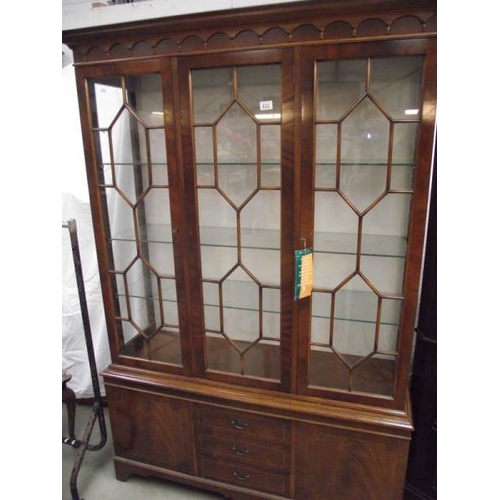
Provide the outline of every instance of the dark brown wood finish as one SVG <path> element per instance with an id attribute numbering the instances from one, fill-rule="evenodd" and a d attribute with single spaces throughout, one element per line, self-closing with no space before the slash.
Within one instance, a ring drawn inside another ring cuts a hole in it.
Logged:
<path id="1" fill-rule="evenodd" d="M 175 360 L 171 358 L 160 359 L 153 361 L 149 360 L 146 351 L 142 357 L 122 350 L 121 331 L 116 295 L 114 289 L 112 268 L 113 256 L 108 243 L 106 197 L 99 185 L 97 155 L 97 149 L 91 129 L 91 110 L 87 88 L 88 80 L 120 75 L 129 76 L 136 76 L 149 73 L 158 73 L 162 75 L 164 98 L 165 133 L 166 137 L 171 203 L 171 213 L 173 232 L 173 241 L 180 328 L 187 332 L 188 306 L 188 296 L 185 292 L 184 273 L 185 266 L 183 262 L 185 238 L 182 237 L 184 233 L 184 219 L 180 208 L 181 204 L 178 197 L 182 195 L 180 189 L 182 185 L 182 174 L 178 168 L 176 135 L 171 128 L 174 114 L 174 96 L 167 83 L 172 76 L 170 61 L 153 60 L 142 63 L 138 66 L 131 61 L 122 62 L 106 66 L 94 66 L 86 69 L 81 79 L 77 75 L 77 80 L 81 105 L 89 112 L 85 114 L 81 113 L 82 119 L 88 126 L 90 132 L 86 138 L 84 131 L 84 148 L 89 151 L 86 160 L 94 228 L 98 258 L 99 269 L 103 291 L 103 298 L 112 354 L 114 362 L 119 357 L 122 362 L 131 366 L 144 367 L 152 367 L 156 370 L 188 375 L 191 373 L 191 350 L 188 336 L 181 336 L 182 358 L 175 361 L 181 366 L 167 365 Z M 86 129 L 82 124 L 82 131 Z"/>
<path id="2" fill-rule="evenodd" d="M 194 448 L 192 440 L 191 417 L 191 407 L 188 403 L 178 400 L 109 387 L 106 392 L 113 434 L 113 440 L 116 454 L 121 457 L 132 460 L 149 463 L 153 465 L 190 474 L 194 472 L 192 451 Z"/>
<path id="3" fill-rule="evenodd" d="M 282 390 L 289 392 L 293 390 L 295 383 L 294 377 L 295 369 L 296 349 L 293 336 L 294 330 L 293 325 L 294 303 L 293 299 L 294 279 L 294 264 L 293 253 L 295 237 L 294 214 L 294 190 L 296 175 L 295 151 L 294 147 L 296 143 L 294 133 L 296 110 L 294 81 L 294 55 L 291 49 L 283 51 L 282 70 L 282 103 L 281 148 L 281 250 L 280 258 L 281 264 L 281 376 Z"/>
<path id="4" fill-rule="evenodd" d="M 116 297 L 114 292 L 113 281 L 109 271 L 112 267 L 113 258 L 107 240 L 107 210 L 106 199 L 99 186 L 98 155 L 92 131 L 92 110 L 89 98 L 87 79 L 124 74 L 138 74 L 160 72 L 160 61 L 150 61 L 139 69 L 132 62 L 104 67 L 97 66 L 83 70 L 76 68 L 76 76 L 84 150 L 90 198 L 90 202 L 94 231 L 100 278 L 102 288 L 104 305 L 111 349 L 111 359 L 115 362 L 118 358 L 121 347 L 121 328 L 116 321 L 117 311 Z"/>
<path id="5" fill-rule="evenodd" d="M 435 1 L 385 0 L 323 2 L 311 1 L 183 16 L 63 32 L 63 40 L 74 52 L 84 150 L 112 365 L 104 372 L 115 450 L 116 478 L 126 480 L 130 474 L 151 475 L 217 492 L 235 500 L 270 499 L 322 500 L 331 498 L 384 500 L 401 498 L 412 424 L 408 390 L 415 311 L 418 298 L 434 138 L 436 95 L 436 5 Z M 379 362 L 368 365 L 353 390 L 328 390 L 310 384 L 329 385 L 328 378 L 343 379 L 345 367 L 316 353 L 315 373 L 310 371 L 309 343 L 311 323 L 311 299 L 293 302 L 294 250 L 313 243 L 314 82 L 316 60 L 348 58 L 390 57 L 422 53 L 425 57 L 423 107 L 419 129 L 404 292 L 405 300 L 396 367 Z M 246 377 L 207 369 L 206 350 L 216 349 L 222 364 L 231 357 L 222 342 L 205 340 L 193 127 L 191 118 L 190 69 L 281 63 L 282 98 L 281 143 L 281 346 L 261 346 L 252 372 L 265 374 L 261 377 Z M 174 254 L 181 346 L 173 348 L 177 335 L 166 330 L 156 336 L 147 350 L 123 346 L 112 272 L 113 257 L 108 240 L 106 201 L 99 186 L 98 153 L 92 133 L 92 111 L 87 86 L 90 78 L 161 73 Z M 396 374 L 394 387 L 383 377 L 393 369 Z M 376 384 L 383 385 L 382 395 L 371 394 Z M 152 348 L 157 358 L 149 359 Z M 269 366 L 261 367 L 264 358 Z"/>
<path id="6" fill-rule="evenodd" d="M 103 31 L 101 27 L 67 31 L 64 40 L 70 47 L 75 46 L 75 62 L 80 63 L 128 58 L 138 59 L 181 54 L 218 52 L 239 49 L 261 48 L 266 45 L 277 45 L 335 43 L 356 40 L 362 41 L 386 38 L 425 37 L 436 33 L 436 17 L 435 2 L 426 0 L 415 2 L 408 0 L 391 1 L 371 0 L 360 2 L 349 0 L 326 2 L 322 0 L 313 0 L 296 3 L 249 8 L 235 9 L 228 12 L 216 12 L 121 24 L 109 26 Z"/>
<path id="7" fill-rule="evenodd" d="M 292 382 L 292 360 L 291 323 L 290 318 L 293 307 L 293 224 L 294 149 L 293 134 L 294 117 L 293 56 L 292 51 L 272 50 L 267 49 L 234 54 L 211 55 L 187 57 L 179 60 L 179 83 L 182 88 L 191 88 L 191 69 L 209 69 L 221 67 L 235 67 L 277 63 L 281 64 L 282 84 L 281 167 L 281 243 L 281 274 L 282 278 L 281 297 L 281 351 L 278 355 L 281 365 L 280 384 L 256 377 L 240 377 L 228 374 L 214 370 L 206 371 L 205 365 L 200 376 L 223 381 L 233 381 L 247 385 L 253 385 L 265 388 L 281 388 L 289 392 Z M 183 156 L 185 177 L 185 197 L 190 208 L 186 209 L 185 217 L 188 225 L 191 244 L 187 252 L 189 260 L 190 288 L 193 297 L 191 315 L 191 336 L 195 353 L 194 358 L 206 362 L 208 345 L 205 336 L 203 301 L 199 226 L 197 212 L 197 187 L 195 175 L 195 158 L 192 116 L 192 96 L 190 92 L 185 92 L 180 95 L 181 109 Z"/>
<path id="8" fill-rule="evenodd" d="M 405 297 L 399 339 L 399 361 L 396 369 L 394 389 L 389 391 L 384 390 L 387 396 L 373 394 L 368 397 L 377 399 L 377 405 L 394 407 L 402 409 L 406 406 L 406 399 L 414 320 L 416 311 L 425 232 L 426 216 L 429 188 L 429 179 L 433 150 L 433 131 L 435 116 L 436 87 L 435 85 L 436 63 L 435 43 L 431 40 L 399 40 L 401 41 L 372 42 L 361 44 L 345 44 L 303 49 L 303 61 L 304 67 L 302 71 L 304 103 L 302 112 L 303 124 L 302 170 L 301 183 L 301 234 L 307 238 L 308 244 L 313 245 L 313 225 L 314 203 L 313 184 L 314 172 L 313 157 L 314 85 L 316 61 L 335 60 L 346 58 L 359 58 L 407 55 L 425 55 L 422 114 L 416 149 L 417 153 L 415 172 L 413 200 L 409 231 L 409 238 L 406 270 L 403 289 Z M 312 361 L 309 349 L 311 308 L 310 299 L 300 300 L 299 329 L 299 358 L 298 379 L 300 392 L 321 397 L 332 397 L 342 400 L 365 402 L 366 396 L 352 392 L 322 389 L 310 386 Z M 364 392 L 361 386 L 357 392 Z"/>
<path id="9" fill-rule="evenodd" d="M 184 185 L 181 150 L 178 132 L 176 126 L 180 114 L 179 107 L 178 88 L 176 84 L 176 59 L 165 59 L 162 63 L 162 76 L 164 103 L 164 117 L 168 163 L 168 176 L 170 188 L 170 200 L 172 227 L 172 235 L 178 304 L 178 309 L 180 332 L 189 332 L 190 304 L 190 295 L 186 293 L 187 287 L 187 279 L 185 270 L 187 269 L 185 257 L 187 253 L 186 246 L 189 240 L 186 236 L 188 230 L 186 226 L 183 209 L 183 191 Z M 181 335 L 182 354 L 184 373 L 189 376 L 196 371 L 196 362 L 193 358 L 191 341 L 188 335 Z M 169 84 L 174 81 L 174 85 Z"/>
<path id="10" fill-rule="evenodd" d="M 298 424 L 297 475 L 297 498 L 303 499 L 310 498 L 326 499 L 341 498 L 347 500 L 391 500 L 402 499 L 405 473 L 404 465 L 409 445 L 408 441 L 397 440 L 386 437 L 367 436 L 353 432 L 306 424 Z M 324 460 L 328 456 L 332 460 Z"/>

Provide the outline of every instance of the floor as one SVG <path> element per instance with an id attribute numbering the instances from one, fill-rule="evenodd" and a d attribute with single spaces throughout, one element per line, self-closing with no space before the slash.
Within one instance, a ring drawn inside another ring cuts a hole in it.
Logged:
<path id="1" fill-rule="evenodd" d="M 215 494 L 157 479 L 132 476 L 125 483 L 115 479 L 113 460 L 113 443 L 107 410 L 105 407 L 105 412 L 107 431 L 107 443 L 101 451 L 86 451 L 77 478 L 77 489 L 80 500 L 201 500 L 222 500 L 221 496 Z M 68 445 L 62 444 L 62 500 L 73 500 L 70 487 L 71 474 L 79 450 Z M 91 407 L 87 405 L 77 405 L 75 434 L 77 438 L 82 438 L 91 414 Z M 68 437 L 68 425 L 65 404 L 62 408 L 62 436 Z M 100 440 L 100 428 L 96 421 L 90 442 L 92 444 L 97 444 Z"/>

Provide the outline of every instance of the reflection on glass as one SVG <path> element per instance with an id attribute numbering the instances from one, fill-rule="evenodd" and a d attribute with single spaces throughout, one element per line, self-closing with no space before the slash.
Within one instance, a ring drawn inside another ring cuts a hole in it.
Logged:
<path id="1" fill-rule="evenodd" d="M 309 385 L 345 391 L 355 391 L 392 396 L 394 382 L 406 260 L 409 215 L 412 193 L 416 138 L 420 117 L 421 57 L 402 57 L 359 60 L 317 62 L 315 125 L 314 239 L 315 257 L 311 326 Z"/>
<path id="2" fill-rule="evenodd" d="M 336 174 L 337 152 L 337 124 L 319 124 L 316 126 L 315 149 L 315 186 L 319 188 L 332 188 L 336 187 Z"/>
<path id="3" fill-rule="evenodd" d="M 420 115 L 421 101 L 422 69 L 423 58 L 420 56 L 412 56 L 410 57 L 388 58 L 381 58 L 373 59 L 371 65 L 371 74 L 370 91 L 394 119 L 403 119 Z"/>
<path id="4" fill-rule="evenodd" d="M 236 68 L 238 87 L 238 96 L 247 108 L 253 113 L 254 117 L 258 115 L 261 120 L 267 120 L 266 114 L 273 117 L 269 119 L 276 119 L 276 115 L 280 113 L 281 109 L 281 67 L 278 65 L 265 65 L 267 66 L 247 67 L 242 67 Z"/>
<path id="5" fill-rule="evenodd" d="M 344 116 L 355 102 L 362 96 L 366 89 L 366 69 L 367 65 L 366 60 L 339 60 L 335 61 L 326 61 L 317 63 L 317 92 L 316 115 L 316 120 L 337 120 Z"/>
<path id="6" fill-rule="evenodd" d="M 196 159 L 197 181 L 197 185 L 202 185 L 213 186 L 215 181 L 214 172 L 213 132 L 211 127 L 195 127 L 195 151 Z"/>
<path id="7" fill-rule="evenodd" d="M 157 74 L 136 76 L 123 76 L 90 80 L 89 95 L 93 113 L 93 133 L 95 141 L 96 161 L 99 166 L 100 184 L 108 215 L 107 228 L 111 254 L 110 265 L 113 280 L 116 285 L 117 322 L 124 355 L 182 365 L 177 300 L 175 292 L 173 254 L 171 242 L 170 203 L 169 194 L 161 77 Z"/>
<path id="8" fill-rule="evenodd" d="M 281 70 L 279 65 L 267 65 L 191 71 L 192 78 L 194 135 L 197 172 L 198 218 L 200 235 L 207 367 L 211 372 L 225 372 L 247 377 L 280 379 L 279 331 L 280 315 L 275 303 L 280 281 L 280 231 L 281 85 Z"/>
<path id="9" fill-rule="evenodd" d="M 196 124 L 207 123 L 212 123 L 221 115 L 233 98 L 233 72 L 231 68 L 221 68 L 223 69 L 200 70 L 193 70 L 191 73 L 194 121 Z"/>
<path id="10" fill-rule="evenodd" d="M 260 130 L 260 143 L 261 165 L 261 185 L 265 187 L 279 187 L 281 182 L 281 170 L 280 166 L 281 160 L 281 143 L 280 136 L 281 132 L 280 125 L 261 125 Z"/>
<path id="11" fill-rule="evenodd" d="M 379 109 L 369 100 L 365 98 L 345 120 L 342 125 L 340 189 L 355 206 L 359 211 L 363 211 L 383 193 L 386 187 L 389 129 L 389 122 Z M 375 164 L 380 168 L 374 168 Z"/>
<path id="12" fill-rule="evenodd" d="M 394 134 L 392 154 L 392 162 L 393 166 L 391 174 L 390 187 L 392 190 L 403 189 L 412 189 L 413 183 L 413 176 L 415 156 L 415 147 L 418 123 L 396 123 L 394 126 Z"/>

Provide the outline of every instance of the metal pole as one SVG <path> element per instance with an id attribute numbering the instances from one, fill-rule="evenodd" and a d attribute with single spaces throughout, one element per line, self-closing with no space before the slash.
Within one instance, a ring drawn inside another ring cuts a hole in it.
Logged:
<path id="1" fill-rule="evenodd" d="M 67 224 L 63 224 L 63 228 L 68 228 L 70 236 L 73 257 L 83 325 L 90 370 L 94 395 L 94 403 L 91 415 L 85 431 L 83 440 L 80 443 L 80 448 L 72 471 L 70 483 L 73 500 L 80 500 L 77 488 L 77 480 L 79 471 L 86 451 L 97 451 L 103 448 L 107 440 L 107 434 L 103 408 L 103 404 L 100 392 L 99 382 L 93 344 L 88 310 L 79 247 L 76 220 L 70 219 Z M 98 418 L 101 438 L 99 443 L 95 445 L 89 444 L 94 425 Z"/>

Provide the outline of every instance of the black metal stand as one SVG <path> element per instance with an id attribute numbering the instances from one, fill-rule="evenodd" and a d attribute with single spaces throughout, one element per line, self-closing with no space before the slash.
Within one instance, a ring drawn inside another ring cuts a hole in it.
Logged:
<path id="1" fill-rule="evenodd" d="M 107 434 L 103 408 L 103 402 L 101 397 L 91 332 L 85 289 L 79 248 L 76 222 L 73 218 L 61 226 L 69 230 L 79 297 L 83 325 L 90 370 L 94 395 L 94 402 L 91 415 L 89 420 L 82 440 L 73 441 L 63 437 L 63 443 L 72 445 L 74 447 L 79 447 L 79 449 L 72 472 L 70 481 L 70 485 L 72 496 L 72 500 L 80 500 L 77 487 L 77 480 L 80 468 L 86 451 L 97 451 L 101 449 L 105 446 L 107 439 Z M 99 420 L 99 425 L 101 438 L 99 443 L 95 445 L 89 444 L 92 433 L 96 420 Z"/>

